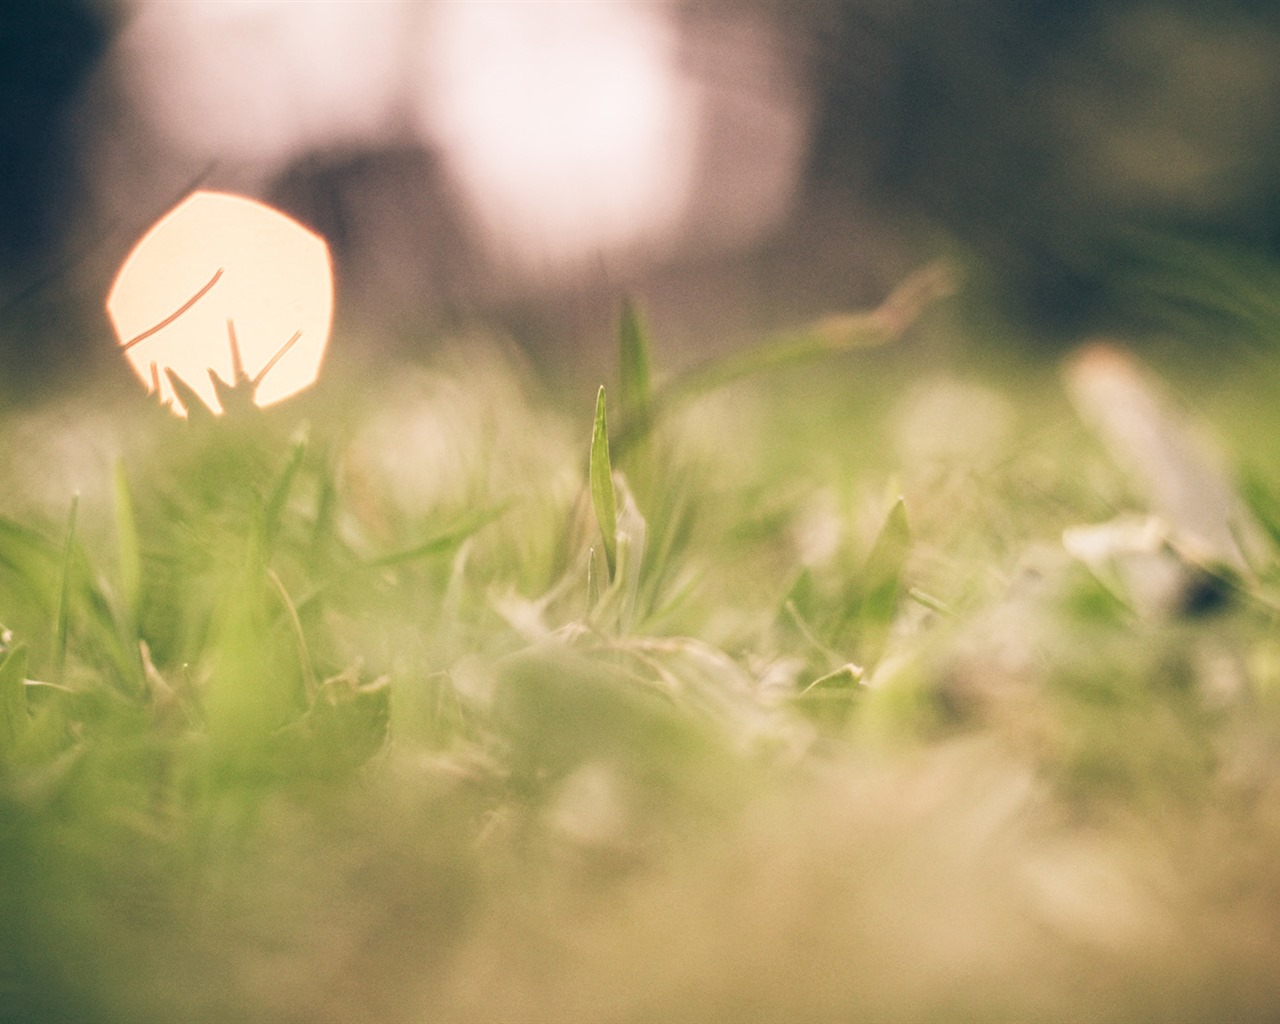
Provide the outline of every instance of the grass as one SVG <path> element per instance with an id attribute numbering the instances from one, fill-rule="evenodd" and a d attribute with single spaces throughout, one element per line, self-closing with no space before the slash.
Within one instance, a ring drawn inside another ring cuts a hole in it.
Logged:
<path id="1" fill-rule="evenodd" d="M 126 394 L 9 415 L 0 494 L 0 1019 L 17 1021 L 866 1020 L 1273 1020 L 1280 1007 L 1280 561 L 1280 465 L 1250 441 L 1267 430 L 1264 372 L 1197 380 L 1204 407 L 1187 413 L 1147 371 L 1107 349 L 1059 374 L 1046 366 L 975 367 L 893 350 L 845 351 L 899 335 L 940 292 L 934 274 L 913 279 L 885 305 L 679 374 L 665 373 L 634 307 L 621 317 L 618 374 L 591 404 L 543 392 L 513 353 L 479 343 L 393 375 L 362 375 L 275 409 L 186 425 Z M 1224 472 L 1198 438 L 1199 418 L 1212 418 L 1238 472 Z M 1089 396 L 1120 387 L 1138 420 L 1117 418 Z"/>

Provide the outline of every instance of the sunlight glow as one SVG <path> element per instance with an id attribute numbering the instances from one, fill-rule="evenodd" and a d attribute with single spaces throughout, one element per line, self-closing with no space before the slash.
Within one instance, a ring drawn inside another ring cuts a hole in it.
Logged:
<path id="1" fill-rule="evenodd" d="M 427 253 L 440 253 L 445 224 L 457 251 L 492 281 L 565 284 L 584 274 L 626 274 L 682 253 L 698 256 L 741 248 L 782 223 L 800 186 L 808 147 L 810 91 L 796 33 L 752 5 L 684 5 L 662 0 L 504 0 L 317 2 L 290 0 L 118 0 L 126 15 L 105 65 L 106 98 L 83 117 L 93 140 L 93 172 L 106 209 L 129 209 L 137 199 L 196 179 L 257 194 L 286 181 L 343 210 L 343 240 L 377 238 L 361 256 L 361 278 L 373 295 L 408 275 L 435 273 Z M 405 195 L 392 230 L 380 222 L 374 192 Z"/>
<path id="2" fill-rule="evenodd" d="M 331 329 L 333 308 L 333 278 L 328 248 L 323 239 L 279 211 L 248 197 L 198 190 L 159 220 L 140 240 L 124 262 L 107 296 L 107 311 L 125 355 L 140 380 L 179 416 L 187 413 L 166 376 L 169 371 L 190 387 L 215 414 L 223 411 L 211 374 L 228 384 L 253 388 L 253 400 L 260 408 L 292 396 L 316 381 Z"/>
<path id="3" fill-rule="evenodd" d="M 553 3 L 543 0 L 515 3 L 479 1 L 433 7 L 431 78 L 423 110 L 426 133 L 437 138 L 464 191 L 491 235 L 531 264 L 572 262 L 642 242 L 663 242 L 676 230 L 685 211 L 696 155 L 696 109 L 686 83 L 676 68 L 677 38 L 666 8 L 624 0 L 606 4 Z"/>
<path id="4" fill-rule="evenodd" d="M 339 145 L 377 145 L 392 136 L 403 72 L 398 56 L 405 23 L 403 3 L 297 3 L 292 0 L 184 0 L 172 4 L 145 1 L 132 3 L 133 13 L 117 44 L 117 59 L 129 95 L 145 119 L 161 130 L 168 143 L 192 163 L 248 161 L 277 173 L 308 150 Z"/>

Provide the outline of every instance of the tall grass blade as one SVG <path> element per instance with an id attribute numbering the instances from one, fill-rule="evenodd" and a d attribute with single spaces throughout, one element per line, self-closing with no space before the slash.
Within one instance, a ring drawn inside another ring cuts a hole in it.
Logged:
<path id="1" fill-rule="evenodd" d="M 929 306 L 953 294 L 956 287 L 950 267 L 936 262 L 908 276 L 878 307 L 868 312 L 826 316 L 797 330 L 783 332 L 756 346 L 701 362 L 669 382 L 650 402 L 649 423 L 627 423 L 617 440 L 619 452 L 630 449 L 646 434 L 660 409 L 677 405 L 739 380 L 811 362 L 853 349 L 876 347 L 897 340 Z"/>
<path id="2" fill-rule="evenodd" d="M 629 299 L 623 301 L 620 314 L 618 331 L 619 339 L 619 367 L 621 410 L 624 421 L 630 428 L 643 430 L 648 425 L 651 397 L 651 357 L 647 328 L 635 303 Z"/>
<path id="3" fill-rule="evenodd" d="M 142 573 L 139 537 L 131 490 L 125 468 L 121 460 L 117 460 L 113 474 L 119 579 L 121 600 L 129 628 L 136 630 L 140 606 Z"/>
<path id="4" fill-rule="evenodd" d="M 598 391 L 590 456 L 589 480 L 593 506 L 601 531 L 608 569 L 611 580 L 616 570 L 617 544 L 617 509 L 612 474 L 607 428 L 605 390 L 602 385 Z"/>
<path id="5" fill-rule="evenodd" d="M 164 372 L 178 400 L 186 410 L 188 422 L 192 424 L 213 422 L 215 415 L 196 391 L 184 380 L 167 366 Z"/>
<path id="6" fill-rule="evenodd" d="M 283 511 L 287 503 L 308 446 L 307 438 L 303 436 L 294 443 L 287 458 L 285 465 L 279 474 L 263 507 L 262 514 L 262 535 L 264 551 L 269 552 L 273 547 L 278 534 Z"/>
<path id="7" fill-rule="evenodd" d="M 479 531 L 505 514 L 512 505 L 505 502 L 467 517 L 454 526 L 437 534 L 418 544 L 353 566 L 321 582 L 304 596 L 297 599 L 294 606 L 298 613 L 309 612 L 315 604 L 335 589 L 349 584 L 367 572 L 395 567 L 419 560 L 454 552 Z"/>
<path id="8" fill-rule="evenodd" d="M 326 456 L 322 461 L 323 467 L 319 475 L 319 489 L 316 499 L 314 518 L 309 545 L 310 563 L 317 567 L 327 565 L 332 554 L 331 549 L 336 536 L 338 497 L 335 468 L 331 457 Z"/>
<path id="9" fill-rule="evenodd" d="M 452 551 L 484 527 L 500 518 L 509 510 L 511 504 L 504 502 L 466 517 L 456 525 L 431 537 L 427 540 L 406 549 L 376 558 L 358 568 L 385 568 Z"/>
<path id="10" fill-rule="evenodd" d="M 296 648 L 299 666 L 309 704 L 314 701 L 319 689 L 305 632 L 297 609 L 279 575 L 271 569 L 267 569 L 266 574 L 269 581 L 284 610 Z"/>
<path id="11" fill-rule="evenodd" d="M 68 516 L 65 541 L 62 554 L 60 579 L 57 610 L 54 633 L 55 681 L 62 682 L 64 672 L 69 630 L 70 598 L 72 567 L 79 498 L 78 494 L 73 496 Z"/>
<path id="12" fill-rule="evenodd" d="M 0 663 L 0 761 L 9 752 L 13 751 L 26 731 L 28 720 L 27 700 L 25 682 L 28 658 L 25 646 L 19 645 L 6 653 Z"/>
<path id="13" fill-rule="evenodd" d="M 25 583 L 45 603 L 51 603 L 55 595 L 55 575 L 59 555 L 56 546 L 38 532 L 6 518 L 0 516 L 0 567 L 6 568 Z"/>
<path id="14" fill-rule="evenodd" d="M 619 467 L 625 471 L 634 488 L 646 504 L 654 483 L 654 460 L 650 438 L 653 422 L 650 343 L 647 327 L 637 305 L 627 298 L 621 306 L 618 325 L 621 432 L 636 438 L 630 448 L 618 451 Z"/>
<path id="15" fill-rule="evenodd" d="M 862 574 L 862 598 L 859 613 L 859 620 L 865 638 L 877 652 L 897 607 L 905 563 L 910 545 L 911 537 L 904 501 L 900 497 L 893 505 L 880 532 L 867 557 Z"/>

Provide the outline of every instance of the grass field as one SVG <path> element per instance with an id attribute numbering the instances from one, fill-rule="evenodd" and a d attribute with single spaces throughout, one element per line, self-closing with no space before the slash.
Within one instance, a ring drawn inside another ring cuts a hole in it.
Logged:
<path id="1" fill-rule="evenodd" d="M 7 415 L 0 476 L 0 1019 L 18 1021 L 640 1021 L 1275 1020 L 1280 1008 L 1280 456 L 1273 396 L 1280 369 L 1266 353 L 1206 368 L 1186 349 L 1154 355 L 1169 383 L 1115 347 L 1039 361 L 962 345 L 939 351 L 904 330 L 936 295 L 928 277 L 868 317 L 833 320 L 679 375 L 658 362 L 639 318 L 622 316 L 617 370 L 593 409 L 587 392 L 547 387 L 512 348 L 473 341 L 392 373 L 333 365 L 320 389 L 276 408 L 186 424 L 131 393 L 75 396 Z"/>

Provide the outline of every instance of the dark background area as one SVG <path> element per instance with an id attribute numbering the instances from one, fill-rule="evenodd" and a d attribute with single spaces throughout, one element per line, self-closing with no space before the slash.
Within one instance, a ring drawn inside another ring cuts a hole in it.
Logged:
<path id="1" fill-rule="evenodd" d="M 621 289 L 648 295 L 658 318 L 683 338 L 738 335 L 826 309 L 873 301 L 905 269 L 945 249 L 967 261 L 970 305 L 986 320 L 1038 344 L 1061 344 L 1093 330 L 1231 330 L 1267 341 L 1280 318 L 1269 291 L 1280 230 L 1280 14 L 1273 3 L 1008 0 L 815 0 L 757 6 L 755 13 L 787 31 L 813 106 L 803 174 L 787 217 L 748 244 L 709 252 L 668 253 L 622 272 L 516 287 L 494 283 L 427 151 L 349 149 L 296 162 L 267 188 L 268 196 L 321 228 L 333 242 L 339 267 L 368 257 L 344 236 L 343 219 L 366 200 L 401 209 L 408 200 L 395 189 L 403 165 L 436 184 L 412 194 L 443 246 L 423 262 L 424 285 L 350 302 L 345 316 L 447 329 L 475 319 L 497 323 L 533 346 L 593 330 Z M 128 13 L 122 8 L 73 0 L 8 0 L 0 9 L 0 390 L 10 397 L 28 383 L 53 381 L 106 338 L 99 304 L 120 251 L 118 234 L 136 227 L 103 222 L 90 200 L 93 166 L 83 158 L 79 132 L 93 107 L 94 77 Z M 699 17 L 699 4 L 677 5 L 686 20 Z"/>
<path id="2" fill-rule="evenodd" d="M 86 191 L 68 125 L 68 113 L 107 46 L 111 23 L 98 9 L 71 0 L 14 0 L 0 7 L 0 357 L 4 363 L 0 396 L 11 399 L 28 385 L 64 371 L 87 341 L 74 328 L 93 315 L 72 283 L 74 256 L 67 248 Z"/>

